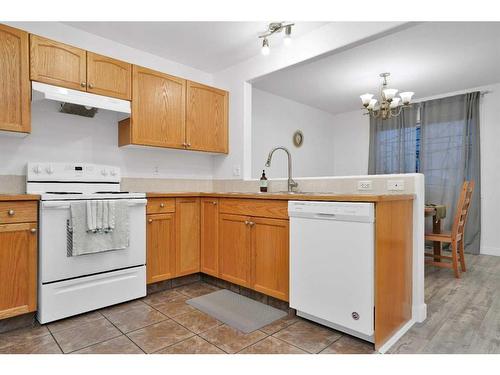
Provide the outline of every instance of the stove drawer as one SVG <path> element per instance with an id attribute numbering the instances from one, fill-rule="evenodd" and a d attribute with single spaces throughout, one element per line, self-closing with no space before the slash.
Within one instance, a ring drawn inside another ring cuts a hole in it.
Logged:
<path id="1" fill-rule="evenodd" d="M 0 202 L 0 224 L 12 223 L 16 223 L 37 222 L 37 210 L 38 202 L 34 201 L 16 201 L 12 202 Z"/>

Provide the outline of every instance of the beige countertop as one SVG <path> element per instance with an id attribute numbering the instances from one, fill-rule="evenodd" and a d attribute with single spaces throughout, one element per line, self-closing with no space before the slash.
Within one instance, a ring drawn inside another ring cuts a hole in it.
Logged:
<path id="1" fill-rule="evenodd" d="M 359 194 L 346 194 L 324 193 L 301 193 L 271 192 L 266 193 L 254 192 L 213 192 L 209 193 L 203 192 L 151 192 L 146 194 L 148 198 L 188 197 L 207 197 L 230 198 L 260 199 L 281 200 L 308 200 L 331 201 L 370 202 L 409 200 L 414 200 L 414 194 L 391 194 L 381 195 Z"/>

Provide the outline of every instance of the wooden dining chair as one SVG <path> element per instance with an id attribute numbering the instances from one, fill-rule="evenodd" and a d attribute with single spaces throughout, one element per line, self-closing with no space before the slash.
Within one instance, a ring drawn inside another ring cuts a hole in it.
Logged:
<path id="1" fill-rule="evenodd" d="M 462 272 L 466 271 L 464 252 L 464 232 L 475 184 L 474 181 L 464 181 L 462 188 L 461 193 L 459 198 L 451 232 L 445 233 L 426 233 L 425 240 L 446 243 L 450 243 L 451 252 L 451 256 L 446 256 L 441 254 L 425 253 L 425 257 L 432 257 L 433 259 L 428 259 L 425 263 L 440 267 L 449 268 L 453 268 L 456 278 L 460 278 L 460 271 L 458 263 L 460 262 L 460 267 Z"/>

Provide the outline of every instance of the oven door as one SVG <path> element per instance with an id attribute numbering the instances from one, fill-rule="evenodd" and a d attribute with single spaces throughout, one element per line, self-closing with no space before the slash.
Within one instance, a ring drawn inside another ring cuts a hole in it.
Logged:
<path id="1" fill-rule="evenodd" d="M 40 280 L 42 284 L 58 281 L 136 266 L 145 265 L 146 261 L 146 199 L 127 199 L 129 210 L 129 248 L 71 257 L 67 257 L 67 222 L 70 218 L 70 203 L 83 201 L 42 201 L 40 207 L 39 242 L 39 264 Z"/>

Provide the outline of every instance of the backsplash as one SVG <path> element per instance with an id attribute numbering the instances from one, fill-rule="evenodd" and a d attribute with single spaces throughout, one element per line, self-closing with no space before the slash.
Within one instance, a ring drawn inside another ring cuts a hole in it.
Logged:
<path id="1" fill-rule="evenodd" d="M 299 191 L 345 194 L 415 194 L 414 175 L 375 175 L 373 176 L 350 176 L 340 177 L 295 179 L 299 184 Z M 216 180 L 204 179 L 138 178 L 122 177 L 122 190 L 134 192 L 259 192 L 259 180 Z M 26 192 L 26 177 L 14 175 L 0 175 L 0 193 L 18 194 Z M 287 179 L 269 180 L 269 192 L 287 191 Z M 388 191 L 387 186 L 387 181 L 393 179 L 404 181 L 404 190 L 398 191 Z M 357 186 L 359 180 L 371 180 L 373 189 L 369 191 L 358 191 Z"/>

